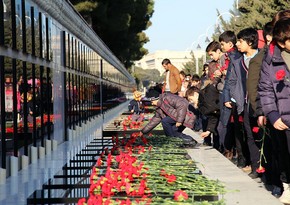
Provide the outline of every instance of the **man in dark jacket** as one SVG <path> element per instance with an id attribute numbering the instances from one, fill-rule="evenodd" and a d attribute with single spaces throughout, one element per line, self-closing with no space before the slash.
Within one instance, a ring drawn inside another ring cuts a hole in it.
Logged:
<path id="1" fill-rule="evenodd" d="M 186 126 L 187 127 L 192 129 L 195 121 L 195 116 L 192 112 L 188 110 L 189 103 L 185 98 L 169 93 L 164 93 L 160 95 L 159 100 L 152 101 L 152 105 L 156 105 L 156 110 L 155 114 L 148 124 L 141 130 L 141 134 L 147 134 L 153 129 L 161 122 L 166 136 L 178 137 L 184 140 L 184 146 L 189 148 L 194 146 L 198 143 L 190 136 L 183 133 L 182 132 Z"/>

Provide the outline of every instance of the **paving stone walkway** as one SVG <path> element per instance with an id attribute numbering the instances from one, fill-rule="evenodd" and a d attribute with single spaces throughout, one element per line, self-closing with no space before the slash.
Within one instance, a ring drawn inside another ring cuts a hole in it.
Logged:
<path id="1" fill-rule="evenodd" d="M 219 180 L 224 184 L 228 192 L 224 196 L 220 196 L 225 199 L 227 205 L 281 205 L 282 203 L 276 198 L 267 190 L 261 180 L 253 180 L 245 173 L 230 161 L 224 157 L 221 153 L 214 149 L 210 147 L 206 147 L 198 145 L 193 149 L 188 149 L 189 154 L 193 160 L 198 162 L 197 164 L 199 168 L 205 176 L 212 179 Z M 186 128 L 183 132 L 190 135 L 201 144 L 203 140 L 198 133 Z"/>

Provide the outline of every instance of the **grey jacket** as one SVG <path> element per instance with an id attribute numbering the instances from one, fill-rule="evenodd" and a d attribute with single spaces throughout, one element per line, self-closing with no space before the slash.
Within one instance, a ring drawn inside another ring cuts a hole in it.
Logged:
<path id="1" fill-rule="evenodd" d="M 194 125 L 195 117 L 194 113 L 188 110 L 189 104 L 189 103 L 185 98 L 169 93 L 164 93 L 162 94 L 161 94 L 158 102 L 155 114 L 148 124 L 140 131 L 145 134 L 148 133 L 158 125 L 164 117 L 168 116 L 170 117 L 177 122 L 179 122 L 183 124 L 183 125 L 192 129 Z"/>

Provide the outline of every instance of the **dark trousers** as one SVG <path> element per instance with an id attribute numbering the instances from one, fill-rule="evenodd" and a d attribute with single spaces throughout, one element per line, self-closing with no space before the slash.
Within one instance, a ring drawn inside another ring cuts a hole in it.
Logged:
<path id="1" fill-rule="evenodd" d="M 221 105 L 220 108 L 220 115 L 218 124 L 217 129 L 219 137 L 219 144 L 224 147 L 225 139 L 229 128 L 228 126 L 230 119 L 232 111 L 232 109 L 225 107 L 227 106 Z M 220 95 L 220 102 L 223 102 L 222 95 Z"/>
<path id="2" fill-rule="evenodd" d="M 220 120 L 217 127 L 217 129 L 219 137 L 219 143 L 223 148 L 227 150 L 231 150 L 234 146 L 234 138 L 233 133 L 235 133 L 235 130 L 233 128 L 234 124 L 230 122 L 229 121 L 227 125 L 224 125 Z"/>
<path id="3" fill-rule="evenodd" d="M 281 131 L 277 137 L 278 141 L 279 153 L 279 164 L 281 172 L 280 180 L 285 183 L 290 183 L 290 156 L 288 147 L 288 143 L 290 139 L 290 131 L 288 130 L 284 131 Z"/>
<path id="4" fill-rule="evenodd" d="M 184 142 L 189 142 L 193 141 L 193 138 L 190 136 L 183 133 L 182 132 L 185 128 L 185 127 L 181 125 L 182 126 L 176 127 L 176 121 L 171 118 L 168 116 L 167 116 L 161 120 L 162 125 L 166 136 L 178 137 L 182 139 L 183 139 Z"/>
<path id="5" fill-rule="evenodd" d="M 220 145 L 224 147 L 224 149 L 228 150 L 232 150 L 234 146 L 235 142 L 234 136 L 235 132 L 234 127 L 234 123 L 231 122 L 231 117 L 233 110 L 234 109 L 230 109 L 224 106 L 223 106 L 221 110 L 221 113 L 218 126 L 217 129 L 219 136 L 219 141 Z"/>
<path id="6" fill-rule="evenodd" d="M 224 139 L 223 145 L 226 150 L 233 150 L 235 147 L 235 137 L 234 139 L 235 132 L 234 127 L 234 123 L 230 122 L 229 122 L 225 130 L 226 131 Z"/>
<path id="7" fill-rule="evenodd" d="M 204 138 L 204 142 L 208 144 L 211 144 L 211 139 L 213 142 L 213 147 L 218 150 L 219 150 L 220 146 L 219 139 L 219 137 L 217 129 L 219 118 L 219 116 L 217 115 L 207 115 L 207 126 L 206 131 L 210 131 L 212 133 L 209 136 Z M 212 134 L 212 138 L 211 136 Z"/>
<path id="8" fill-rule="evenodd" d="M 243 124 L 244 123 L 240 121 L 240 117 L 244 116 L 243 115 L 243 114 L 238 115 L 235 103 L 232 104 L 233 108 L 233 112 L 235 136 L 236 151 L 238 156 L 238 158 L 242 158 L 246 161 L 249 161 L 249 152 L 246 138 L 246 134 L 244 130 Z"/>
<path id="9" fill-rule="evenodd" d="M 244 111 L 244 126 L 247 138 L 246 137 L 250 156 L 250 161 L 252 170 L 256 170 L 259 166 L 259 164 L 260 154 L 259 149 L 256 143 L 256 140 L 258 143 L 259 137 L 257 133 L 253 133 L 252 130 L 253 127 L 257 127 L 257 118 L 255 117 L 251 117 L 249 108 L 246 103 Z"/>
<path id="10" fill-rule="evenodd" d="M 270 123 L 267 123 L 266 128 L 267 135 L 265 136 L 264 145 L 264 152 L 266 160 L 266 162 L 265 163 L 263 159 L 263 166 L 265 167 L 266 173 L 265 171 L 266 182 L 267 184 L 271 184 L 282 188 L 282 184 L 280 178 L 280 173 L 281 173 L 279 165 L 279 140 L 281 131 L 276 130 Z"/>

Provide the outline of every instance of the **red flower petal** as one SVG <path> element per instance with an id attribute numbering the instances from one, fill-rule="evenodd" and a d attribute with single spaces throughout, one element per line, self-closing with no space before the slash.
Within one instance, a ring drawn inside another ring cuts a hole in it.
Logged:
<path id="1" fill-rule="evenodd" d="M 258 166 L 260 167 L 256 169 L 256 172 L 259 173 L 264 173 L 265 172 L 265 168 L 261 166 Z"/>
<path id="2" fill-rule="evenodd" d="M 258 133 L 259 131 L 259 127 L 253 127 L 252 130 L 254 133 Z"/>
<path id="3" fill-rule="evenodd" d="M 286 75 L 286 74 L 285 70 L 280 70 L 276 72 L 276 78 L 278 81 L 283 80 Z"/>

